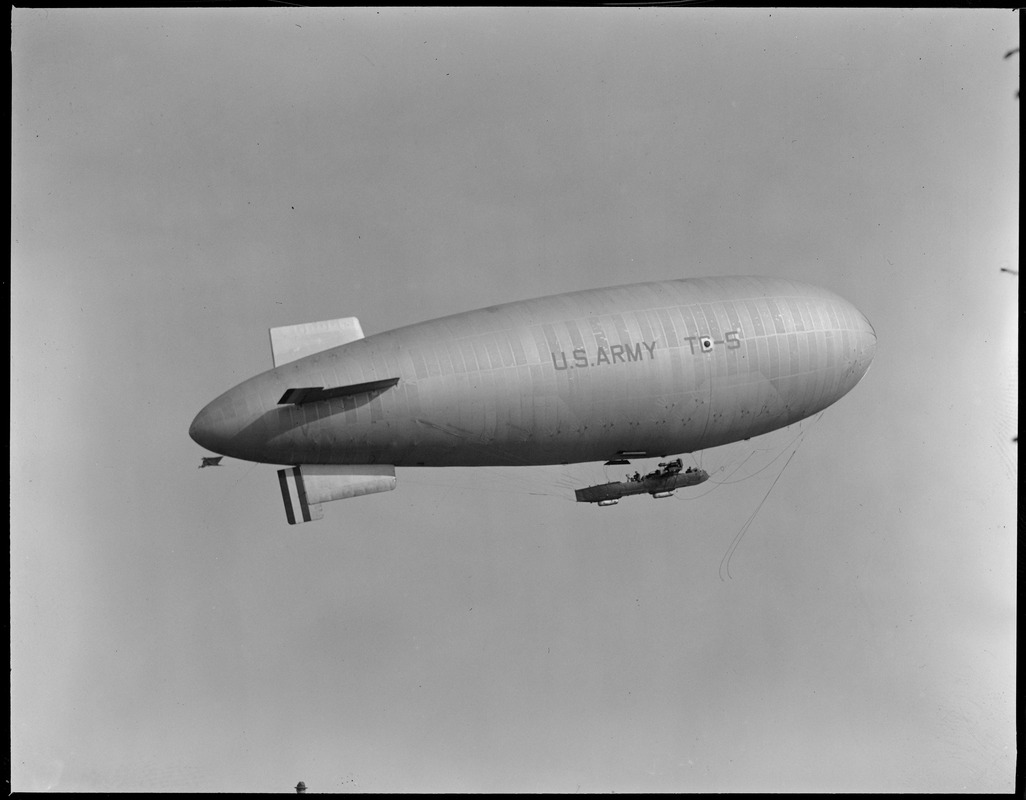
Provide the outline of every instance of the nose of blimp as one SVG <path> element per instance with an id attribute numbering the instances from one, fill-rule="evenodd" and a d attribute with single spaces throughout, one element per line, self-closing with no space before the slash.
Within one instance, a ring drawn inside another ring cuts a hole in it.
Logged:
<path id="1" fill-rule="evenodd" d="M 865 315 L 856 309 L 857 322 L 855 328 L 855 361 L 859 380 L 868 370 L 876 353 L 877 337 L 874 328 Z"/>
<path id="2" fill-rule="evenodd" d="M 842 394 L 846 394 L 858 384 L 868 371 L 876 353 L 877 339 L 875 331 L 867 317 L 852 304 L 847 303 L 848 311 L 844 335 L 846 356 L 843 360 L 845 373 L 842 383 Z"/>

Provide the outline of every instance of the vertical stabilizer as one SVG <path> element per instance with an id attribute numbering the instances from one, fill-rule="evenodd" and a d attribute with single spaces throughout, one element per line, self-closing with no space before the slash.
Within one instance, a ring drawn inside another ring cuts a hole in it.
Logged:
<path id="1" fill-rule="evenodd" d="M 315 520 L 323 519 L 323 510 L 320 504 L 309 504 L 304 486 L 300 467 L 279 470 L 278 475 L 288 523 L 292 525 Z"/>
<path id="2" fill-rule="evenodd" d="M 358 318 L 349 317 L 331 320 L 278 327 L 269 329 L 273 366 L 276 368 L 292 361 L 364 338 Z"/>
<path id="3" fill-rule="evenodd" d="M 303 465 L 279 470 L 278 475 L 287 518 L 290 525 L 321 519 L 323 515 L 322 503 L 392 490 L 396 487 L 395 467 L 391 465 Z"/>

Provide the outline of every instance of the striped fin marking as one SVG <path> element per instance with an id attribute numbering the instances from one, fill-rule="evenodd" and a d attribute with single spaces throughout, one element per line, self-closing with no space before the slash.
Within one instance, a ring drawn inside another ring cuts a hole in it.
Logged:
<path id="1" fill-rule="evenodd" d="M 310 505 L 307 501 L 306 494 L 299 467 L 278 470 L 278 474 L 287 520 L 290 525 L 294 525 L 323 518 L 323 510 L 319 504 Z"/>

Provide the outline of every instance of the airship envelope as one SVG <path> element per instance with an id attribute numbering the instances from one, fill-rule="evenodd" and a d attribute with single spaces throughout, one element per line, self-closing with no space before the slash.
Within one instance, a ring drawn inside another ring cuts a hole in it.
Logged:
<path id="1" fill-rule="evenodd" d="M 876 351 L 876 335 L 869 321 L 854 305 L 830 291 L 797 281 L 763 277 L 708 277 L 645 283 L 568 293 L 488 307 L 366 336 L 354 317 L 271 329 L 273 368 L 247 380 L 209 403 L 194 419 L 189 433 L 199 445 L 223 456 L 287 466 L 278 476 L 290 523 L 319 518 L 323 502 L 393 489 L 396 466 L 518 466 L 628 460 L 693 452 L 771 432 L 819 412 L 849 392 L 867 372 Z M 666 491 L 685 485 L 679 476 Z"/>

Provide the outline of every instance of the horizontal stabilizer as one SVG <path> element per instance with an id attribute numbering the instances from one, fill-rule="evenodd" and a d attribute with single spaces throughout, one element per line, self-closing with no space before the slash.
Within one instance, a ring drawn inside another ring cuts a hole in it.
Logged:
<path id="1" fill-rule="evenodd" d="M 294 524 L 320 519 L 324 516 L 321 503 L 392 490 L 396 487 L 395 469 L 392 465 L 304 465 L 279 470 L 278 475 L 288 522 Z"/>
<path id="2" fill-rule="evenodd" d="M 397 377 L 331 388 L 317 387 L 291 388 L 286 391 L 278 402 L 278 405 L 298 405 L 347 396 L 381 391 L 396 385 L 400 381 Z"/>
<path id="3" fill-rule="evenodd" d="M 277 327 L 269 330 L 274 368 L 298 359 L 364 338 L 358 318 L 349 317 L 332 320 Z"/>

